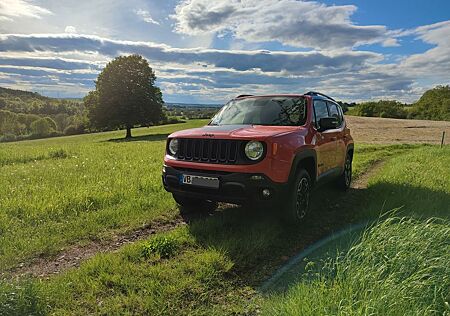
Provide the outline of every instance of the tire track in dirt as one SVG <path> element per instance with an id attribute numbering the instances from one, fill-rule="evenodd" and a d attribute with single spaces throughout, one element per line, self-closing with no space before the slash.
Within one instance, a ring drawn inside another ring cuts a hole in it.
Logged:
<path id="1" fill-rule="evenodd" d="M 356 189 L 365 189 L 367 188 L 369 179 L 377 173 L 382 168 L 386 161 L 384 160 L 378 160 L 373 163 L 368 169 L 354 180 L 351 185 L 351 188 Z"/>
<path id="2" fill-rule="evenodd" d="M 104 253 L 116 251 L 123 246 L 137 241 L 145 239 L 152 235 L 159 233 L 166 232 L 180 226 L 188 224 L 191 218 L 182 218 L 179 216 L 172 220 L 164 222 L 151 223 L 127 233 L 115 235 L 107 240 L 96 240 L 84 245 L 77 245 L 69 246 L 68 249 L 61 252 L 55 257 L 38 257 L 31 260 L 26 264 L 22 263 L 17 267 L 3 273 L 2 278 L 18 278 L 26 276 L 31 276 L 41 278 L 47 278 L 52 275 L 58 274 L 71 268 L 77 267 L 83 262 L 99 253 Z"/>

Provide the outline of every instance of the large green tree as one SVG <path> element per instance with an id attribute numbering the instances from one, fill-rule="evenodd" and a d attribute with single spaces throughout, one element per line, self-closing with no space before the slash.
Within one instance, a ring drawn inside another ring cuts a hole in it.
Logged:
<path id="1" fill-rule="evenodd" d="M 447 86 L 438 86 L 425 92 L 422 96 L 413 106 L 411 110 L 410 117 L 418 119 L 441 120 L 445 120 L 450 121 L 450 86 L 446 85 Z"/>
<path id="2" fill-rule="evenodd" d="M 135 125 L 146 126 L 158 123 L 162 117 L 162 107 L 163 103 L 162 94 L 159 88 L 155 86 L 156 77 L 152 69 L 149 65 L 146 59 L 138 55 L 131 55 L 129 56 L 121 56 L 108 63 L 98 77 L 96 84 L 96 90 L 89 93 L 84 100 L 86 106 L 89 110 L 89 118 L 92 125 L 98 128 L 126 128 L 126 138 L 131 137 L 131 130 Z"/>

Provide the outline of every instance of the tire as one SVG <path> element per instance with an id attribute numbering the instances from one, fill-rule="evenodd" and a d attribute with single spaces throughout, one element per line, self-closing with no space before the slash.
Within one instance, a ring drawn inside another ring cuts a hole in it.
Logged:
<path id="1" fill-rule="evenodd" d="M 176 202 L 180 207 L 180 213 L 185 214 L 197 212 L 209 212 L 213 211 L 217 208 L 218 204 L 217 202 L 188 197 L 179 195 L 172 193 L 173 197 Z"/>
<path id="2" fill-rule="evenodd" d="M 347 153 L 345 162 L 344 166 L 344 170 L 342 174 L 339 177 L 336 182 L 337 187 L 341 190 L 343 191 L 347 191 L 350 187 L 352 178 L 352 157 L 350 153 Z"/>
<path id="3" fill-rule="evenodd" d="M 310 198 L 311 190 L 311 179 L 309 173 L 304 169 L 300 169 L 297 174 L 295 180 L 291 186 L 288 190 L 287 198 L 287 202 L 285 206 L 284 214 L 284 218 L 288 223 L 292 224 L 296 224 L 300 223 L 309 211 Z"/>

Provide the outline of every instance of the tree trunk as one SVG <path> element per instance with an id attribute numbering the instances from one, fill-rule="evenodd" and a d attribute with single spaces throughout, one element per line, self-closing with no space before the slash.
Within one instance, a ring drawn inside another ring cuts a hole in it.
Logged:
<path id="1" fill-rule="evenodd" d="M 124 138 L 132 138 L 131 132 L 131 128 L 132 127 L 128 126 L 126 128 L 126 137 Z"/>

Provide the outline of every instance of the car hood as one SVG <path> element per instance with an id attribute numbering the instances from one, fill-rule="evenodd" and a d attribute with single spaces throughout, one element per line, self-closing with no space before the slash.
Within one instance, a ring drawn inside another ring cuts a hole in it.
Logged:
<path id="1" fill-rule="evenodd" d="M 211 138 L 226 139 L 233 138 L 256 139 L 262 139 L 294 131 L 302 128 L 298 126 L 273 126 L 251 125 L 224 125 L 218 126 L 212 125 L 208 125 L 203 127 L 184 130 L 173 133 L 168 137 L 191 138 Z"/>

